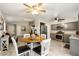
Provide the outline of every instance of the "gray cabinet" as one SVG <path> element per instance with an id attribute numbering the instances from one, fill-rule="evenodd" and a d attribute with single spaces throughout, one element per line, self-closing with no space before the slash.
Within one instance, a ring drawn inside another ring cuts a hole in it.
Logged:
<path id="1" fill-rule="evenodd" d="M 70 41 L 69 37 L 72 36 L 68 34 L 64 34 L 64 41 L 65 43 L 69 43 Z"/>
<path id="2" fill-rule="evenodd" d="M 66 23 L 64 24 L 68 27 L 64 28 L 66 27 L 62 24 L 52 24 L 51 26 L 51 30 L 78 30 L 79 25 L 79 21 L 77 22 L 72 22 Z"/>
<path id="3" fill-rule="evenodd" d="M 71 41 L 69 39 L 70 35 L 68 34 L 64 34 L 63 37 L 64 35 L 63 40 L 63 42 L 68 43 Z M 51 39 L 56 40 L 56 33 L 51 33 L 50 35 Z"/>
<path id="4" fill-rule="evenodd" d="M 78 30 L 78 22 L 68 22 L 70 23 L 66 23 L 67 27 L 68 28 L 64 28 L 64 30 Z"/>
<path id="5" fill-rule="evenodd" d="M 52 40 L 55 40 L 56 38 L 56 34 L 52 33 L 51 32 L 50 36 Z"/>

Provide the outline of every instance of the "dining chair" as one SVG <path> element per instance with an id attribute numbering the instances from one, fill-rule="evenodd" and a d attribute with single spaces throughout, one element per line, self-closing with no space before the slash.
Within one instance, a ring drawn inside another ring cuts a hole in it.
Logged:
<path id="1" fill-rule="evenodd" d="M 50 44 L 51 39 L 50 38 L 46 40 L 44 40 L 41 42 L 41 46 L 39 46 L 33 49 L 35 55 L 47 56 L 49 54 Z"/>
<path id="2" fill-rule="evenodd" d="M 46 39 L 46 34 L 42 34 L 40 35 Z"/>
<path id="3" fill-rule="evenodd" d="M 24 38 L 26 38 L 30 37 L 30 34 L 24 34 Z M 30 43 L 26 43 L 26 45 L 30 46 Z"/>
<path id="4" fill-rule="evenodd" d="M 15 37 L 10 38 L 12 39 L 13 45 L 15 49 L 17 57 L 18 56 L 30 56 L 30 48 L 26 45 L 25 45 L 18 47 L 15 39 L 13 38 Z"/>
<path id="5" fill-rule="evenodd" d="M 24 38 L 26 38 L 30 37 L 30 34 L 24 34 Z"/>

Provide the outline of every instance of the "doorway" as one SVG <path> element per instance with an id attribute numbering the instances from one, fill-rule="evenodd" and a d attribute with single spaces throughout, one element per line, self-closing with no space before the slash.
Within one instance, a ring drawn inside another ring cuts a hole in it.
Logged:
<path id="1" fill-rule="evenodd" d="M 47 27 L 45 23 L 41 22 L 40 23 L 40 36 L 42 34 L 46 34 L 46 39 L 47 37 Z"/>

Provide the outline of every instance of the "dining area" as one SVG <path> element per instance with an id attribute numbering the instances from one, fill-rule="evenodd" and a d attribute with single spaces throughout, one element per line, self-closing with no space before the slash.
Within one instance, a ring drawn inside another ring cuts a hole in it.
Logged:
<path id="1" fill-rule="evenodd" d="M 8 53 L 10 57 L 11 56 L 12 56 L 11 52 L 12 53 L 16 53 L 14 55 L 17 56 L 45 56 L 49 55 L 49 51 L 50 47 L 51 38 L 47 38 L 46 35 L 47 34 L 40 34 L 40 36 L 37 32 L 37 28 L 36 30 L 34 26 L 31 30 L 32 31 L 28 34 L 24 34 L 20 37 L 16 35 L 10 35 L 10 33 L 5 33 L 1 36 L 0 40 L 1 38 L 1 46 L 0 50 L 2 55 L 5 54 L 5 57 Z"/>
<path id="2" fill-rule="evenodd" d="M 45 55 L 43 56 L 48 55 L 50 46 L 50 40 L 52 39 L 46 39 L 42 36 L 36 36 L 33 40 L 31 36 L 30 38 L 30 34 L 25 34 L 24 35 L 24 37 L 20 39 L 19 38 L 17 43 L 15 39 L 14 38 L 13 36 L 12 38 L 12 43 L 15 50 L 16 55 L 19 56 L 38 56 Z M 25 36 L 26 35 L 26 38 Z"/>
<path id="3" fill-rule="evenodd" d="M 3 33 L 0 35 L 0 55 L 3 56 L 8 56 L 6 55 L 11 56 L 45 56 L 49 55 L 49 53 L 51 38 L 49 37 L 48 39 L 47 34 L 48 36 L 47 31 L 47 27 L 44 25 L 46 24 L 42 25 L 43 23 L 39 22 L 40 25 L 38 26 L 37 27 L 38 23 L 37 25 L 38 20 L 37 23 L 35 20 L 34 22 L 36 22 L 36 23 L 34 23 L 33 24 L 29 22 L 22 22 L 24 23 L 16 22 L 14 25 L 14 21 L 11 25 L 11 23 L 4 22 L 3 24 L 3 28 L 4 27 L 1 32 Z M 40 27 L 40 31 L 39 29 Z"/>
<path id="4" fill-rule="evenodd" d="M 26 35 L 26 37 L 20 39 L 19 41 L 19 43 L 20 41 L 19 46 L 21 42 L 24 43 L 25 43 L 25 44 L 18 47 L 18 46 L 14 38 L 12 37 L 13 46 L 14 46 L 16 53 L 17 56 L 44 56 L 48 55 L 50 46 L 50 40 L 52 39 L 44 39 L 44 37 L 42 36 L 37 36 L 33 39 L 34 38 L 30 37 L 30 33 L 28 36 L 28 34 L 23 35 L 25 36 Z M 34 35 L 34 34 L 33 33 L 33 35 Z"/>

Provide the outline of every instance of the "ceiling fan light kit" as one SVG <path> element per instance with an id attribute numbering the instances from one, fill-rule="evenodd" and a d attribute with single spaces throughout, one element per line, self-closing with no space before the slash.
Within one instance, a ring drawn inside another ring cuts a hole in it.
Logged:
<path id="1" fill-rule="evenodd" d="M 43 9 L 42 4 L 43 3 L 33 4 L 26 4 L 24 3 L 25 8 L 26 6 L 26 11 L 27 13 L 38 14 L 45 13 L 47 11 Z"/>

